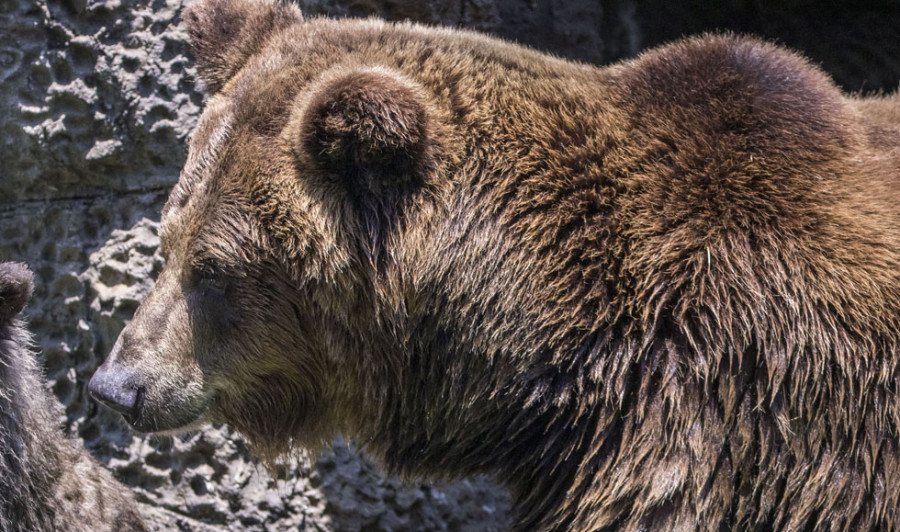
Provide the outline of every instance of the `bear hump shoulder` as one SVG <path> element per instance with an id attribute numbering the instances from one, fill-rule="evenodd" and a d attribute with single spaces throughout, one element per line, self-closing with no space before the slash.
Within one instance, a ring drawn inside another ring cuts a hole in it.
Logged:
<path id="1" fill-rule="evenodd" d="M 715 138 L 709 141 L 715 145 L 726 137 L 743 139 L 745 149 L 763 151 L 771 155 L 784 154 L 795 160 L 831 158 L 845 156 L 858 141 L 859 126 L 849 102 L 826 74 L 799 54 L 756 38 L 726 34 L 708 35 L 687 39 L 655 49 L 626 64 L 623 72 L 621 88 L 626 107 L 632 110 L 650 127 L 659 127 L 672 131 L 677 137 L 677 122 L 690 128 L 690 135 Z"/>

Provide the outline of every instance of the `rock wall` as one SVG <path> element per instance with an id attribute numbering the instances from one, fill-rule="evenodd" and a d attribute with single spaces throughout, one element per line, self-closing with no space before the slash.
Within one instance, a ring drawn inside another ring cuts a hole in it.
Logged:
<path id="1" fill-rule="evenodd" d="M 0 260 L 24 260 L 37 272 L 37 289 L 28 313 L 42 353 L 50 386 L 65 407 L 63 426 L 81 439 L 122 481 L 135 490 L 156 530 L 325 530 L 358 531 L 446 530 L 475 531 L 505 530 L 510 506 L 505 493 L 484 478 L 437 485 L 408 485 L 384 476 L 340 439 L 334 451 L 315 458 L 302 457 L 276 471 L 265 471 L 253 463 L 239 437 L 220 426 L 178 439 L 134 436 L 120 419 L 88 398 L 85 385 L 161 269 L 155 220 L 185 158 L 185 144 L 204 101 L 194 87 L 194 73 L 185 33 L 177 24 L 185 0 L 0 0 Z M 894 90 L 900 77 L 896 28 L 900 26 L 900 9 L 896 2 L 861 2 L 854 8 L 824 8 L 803 0 L 781 2 L 778 13 L 760 11 L 759 3 L 737 0 L 722 3 L 619 0 L 430 0 L 307 0 L 300 3 L 307 15 L 378 16 L 476 28 L 576 59 L 600 63 L 636 54 L 642 47 L 688 33 L 718 28 L 760 32 L 812 53 L 845 87 Z"/>

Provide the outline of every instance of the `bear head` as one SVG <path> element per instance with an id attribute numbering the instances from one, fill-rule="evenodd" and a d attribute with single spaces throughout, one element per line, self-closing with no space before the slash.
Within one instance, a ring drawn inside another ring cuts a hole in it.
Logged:
<path id="1" fill-rule="evenodd" d="M 386 261 L 388 245 L 412 213 L 434 200 L 435 185 L 449 160 L 444 148 L 451 135 L 426 89 L 389 65 L 341 61 L 321 70 L 302 55 L 303 43 L 291 29 L 303 21 L 300 11 L 285 2 L 212 0 L 196 2 L 185 14 L 208 103 L 191 140 L 187 163 L 163 210 L 159 237 L 167 266 L 89 385 L 94 397 L 123 414 L 136 429 L 147 432 L 182 431 L 209 421 L 225 421 L 249 436 L 262 456 L 279 453 L 287 441 L 312 445 L 330 438 L 357 415 L 352 406 L 361 390 L 356 376 L 346 374 L 347 360 L 363 348 L 350 340 L 348 320 L 376 320 L 366 299 Z M 291 416 L 271 415 L 273 411 L 290 412 Z"/>

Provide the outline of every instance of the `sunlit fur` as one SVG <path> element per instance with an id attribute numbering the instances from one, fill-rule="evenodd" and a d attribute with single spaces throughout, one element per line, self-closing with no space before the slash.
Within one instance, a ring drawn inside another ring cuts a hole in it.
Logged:
<path id="1" fill-rule="evenodd" d="M 161 239 L 169 261 L 159 283 L 124 334 L 139 336 L 149 349 L 119 350 L 115 358 L 140 372 L 150 389 L 161 373 L 192 375 L 200 390 L 182 402 L 213 401 L 208 416 L 237 426 L 268 459 L 297 445 L 310 446 L 343 430 L 394 473 L 434 478 L 489 473 L 512 490 L 516 531 L 669 530 L 883 530 L 900 528 L 900 346 L 900 104 L 896 96 L 870 99 L 843 96 L 823 73 L 796 54 L 751 38 L 711 35 L 683 40 L 605 69 L 568 62 L 469 32 L 369 21 L 310 19 L 287 3 L 198 0 L 185 15 L 210 103 L 192 139 L 190 160 L 163 213 Z M 150 414 L 179 406 L 161 399 L 147 404 Z"/>
<path id="2" fill-rule="evenodd" d="M 0 532 L 49 532 L 67 530 L 111 532 L 145 530 L 136 505 L 128 490 L 119 484 L 75 441 L 64 436 L 58 425 L 60 410 L 58 404 L 48 392 L 30 348 L 31 340 L 23 324 L 17 317 L 31 293 L 31 274 L 23 264 L 1 263 L 0 268 Z"/>

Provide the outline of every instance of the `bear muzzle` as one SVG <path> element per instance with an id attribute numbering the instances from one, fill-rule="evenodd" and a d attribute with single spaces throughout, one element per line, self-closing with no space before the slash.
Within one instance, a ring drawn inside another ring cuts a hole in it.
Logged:
<path id="1" fill-rule="evenodd" d="M 92 397 L 102 404 L 121 414 L 129 425 L 136 431 L 144 433 L 176 433 L 196 428 L 208 412 L 214 399 L 201 393 L 195 397 L 185 391 L 190 387 L 186 386 L 179 392 L 169 389 L 159 389 L 160 383 L 147 382 L 147 385 L 142 384 L 139 375 L 126 366 L 107 362 L 99 368 L 89 382 L 88 388 Z M 157 396 L 164 396 L 167 400 L 162 403 L 153 400 L 154 390 Z"/>
<path id="2" fill-rule="evenodd" d="M 214 402 L 213 394 L 204 391 L 202 377 L 190 372 L 180 371 L 185 368 L 172 364 L 165 364 L 165 360 L 157 354 L 156 347 L 137 335 L 131 323 L 121 334 L 107 359 L 96 371 L 89 383 L 88 390 L 95 400 L 121 414 L 129 425 L 135 430 L 142 433 L 179 432 L 193 428 L 204 420 Z"/>

